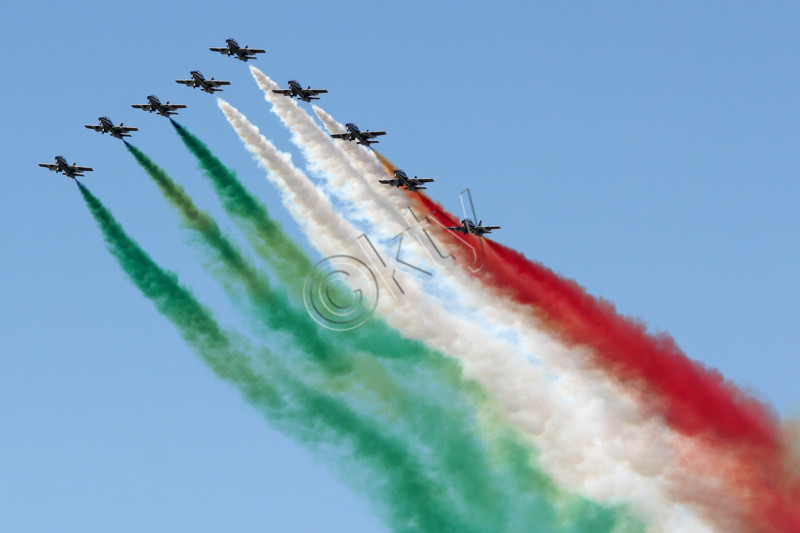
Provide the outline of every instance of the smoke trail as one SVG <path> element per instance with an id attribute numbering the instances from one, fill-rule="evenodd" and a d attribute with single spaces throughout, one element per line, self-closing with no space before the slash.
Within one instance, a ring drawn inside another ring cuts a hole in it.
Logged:
<path id="1" fill-rule="evenodd" d="M 208 310 L 201 305 L 188 290 L 178 284 L 175 275 L 163 270 L 131 239 L 103 205 L 86 187 L 79 183 L 81 193 L 104 236 L 107 246 L 129 278 L 156 307 L 158 311 L 175 325 L 184 340 L 192 347 L 215 374 L 236 386 L 248 402 L 261 411 L 267 418 L 304 445 L 321 452 L 333 443 L 344 449 L 337 450 L 340 464 L 351 457 L 371 471 L 360 479 L 349 479 L 372 498 L 395 529 L 402 531 L 476 531 L 470 523 L 454 513 L 452 504 L 441 497 L 447 492 L 437 481 L 422 473 L 422 467 L 406 449 L 402 440 L 386 436 L 381 429 L 359 416 L 342 403 L 308 389 L 289 375 L 264 348 L 262 358 L 270 364 L 256 371 L 247 354 L 256 351 L 244 341 L 221 329 Z"/>
<path id="2" fill-rule="evenodd" d="M 342 353 L 330 354 L 331 349 L 320 337 L 317 329 L 305 312 L 293 308 L 283 291 L 272 289 L 268 278 L 257 271 L 230 240 L 224 235 L 218 225 L 210 215 L 197 207 L 181 186 L 176 183 L 159 167 L 135 146 L 126 143 L 127 148 L 158 186 L 165 198 L 178 210 L 187 226 L 202 236 L 202 242 L 210 249 L 213 258 L 209 265 L 230 295 L 236 295 L 236 283 L 241 284 L 249 300 L 258 313 L 258 317 L 270 329 L 288 332 L 299 348 L 313 357 L 316 363 L 324 365 L 329 373 L 336 375 L 352 371 L 352 362 Z"/>
<path id="3" fill-rule="evenodd" d="M 577 283 L 560 278 L 544 266 L 528 261 L 520 254 L 502 245 L 490 242 L 489 247 L 509 269 L 505 271 L 499 263 L 493 271 L 498 282 L 509 288 L 509 275 L 516 277 L 513 295 L 518 301 L 536 307 L 567 343 L 591 345 L 605 370 L 612 373 L 619 381 L 644 380 L 653 395 L 649 400 L 662 412 L 669 424 L 690 435 L 712 431 L 723 439 L 776 448 L 780 444 L 779 428 L 774 411 L 725 380 L 719 372 L 705 368 L 682 353 L 672 338 L 665 335 L 650 336 L 641 322 L 629 320 L 617 314 L 612 303 L 591 297 Z"/>
<path id="4" fill-rule="evenodd" d="M 436 304 L 424 298 L 409 284 L 403 297 L 380 307 L 382 314 L 407 336 L 422 340 L 433 347 L 460 358 L 468 376 L 478 380 L 499 402 L 508 419 L 522 429 L 545 451 L 551 449 L 550 472 L 557 471 L 557 479 L 574 489 L 590 490 L 597 496 L 613 497 L 620 488 L 630 486 L 628 495 L 638 500 L 650 515 L 659 515 L 658 519 L 668 531 L 671 524 L 685 524 L 685 512 L 678 509 L 670 510 L 661 500 L 659 481 L 631 478 L 628 472 L 621 476 L 619 462 L 603 455 L 613 450 L 597 450 L 597 440 L 588 435 L 586 450 L 591 461 L 581 463 L 579 470 L 586 468 L 586 477 L 575 481 L 576 456 L 568 451 L 575 448 L 575 436 L 583 437 L 587 429 L 595 427 L 597 417 L 602 411 L 575 409 L 551 388 L 556 385 L 544 379 L 539 370 L 530 366 L 500 340 L 488 338 L 479 327 L 443 312 Z M 247 147 L 268 171 L 268 178 L 279 186 L 284 203 L 318 249 L 327 254 L 340 252 L 357 253 L 351 244 L 354 231 L 333 210 L 326 198 L 282 155 L 240 113 L 223 101 L 219 101 L 220 107 Z M 595 477 L 605 475 L 616 480 L 604 487 L 592 487 Z M 618 429 L 609 436 L 610 442 L 625 442 Z M 642 433 L 660 432 L 656 425 Z M 647 453 L 658 456 L 654 450 Z"/>
<path id="5" fill-rule="evenodd" d="M 547 268 L 527 260 L 520 254 L 499 244 L 491 243 L 491 250 L 509 269 L 519 301 L 535 307 L 557 325 L 558 330 L 567 343 L 588 344 L 599 358 L 598 365 L 623 383 L 638 383 L 632 387 L 641 391 L 640 399 L 648 407 L 662 415 L 670 426 L 687 435 L 705 440 L 720 453 L 738 457 L 727 478 L 743 495 L 755 515 L 752 521 L 762 527 L 771 527 L 775 531 L 800 531 L 800 479 L 785 469 L 786 441 L 774 411 L 739 389 L 717 372 L 689 359 L 668 335 L 650 336 L 643 324 L 621 317 L 609 302 L 590 297 L 577 283 L 560 278 Z M 495 277 L 505 288 L 512 285 L 509 276 Z"/>
<path id="6" fill-rule="evenodd" d="M 206 176 L 210 179 L 227 212 L 233 217 L 255 250 L 285 279 L 291 279 L 297 265 L 303 265 L 301 272 L 311 272 L 312 264 L 299 246 L 288 238 L 277 221 L 269 217 L 266 207 L 258 200 L 247 192 L 233 172 L 223 165 L 200 140 L 175 121 L 171 121 L 176 131 L 186 146 L 197 158 Z M 290 291 L 300 294 L 302 290 L 302 285 L 290 287 Z"/>

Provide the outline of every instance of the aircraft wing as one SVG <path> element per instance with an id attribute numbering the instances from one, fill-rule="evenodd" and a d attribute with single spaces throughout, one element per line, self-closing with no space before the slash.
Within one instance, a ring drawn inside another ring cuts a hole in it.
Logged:
<path id="1" fill-rule="evenodd" d="M 368 130 L 366 131 L 361 132 L 364 137 L 370 139 L 368 138 L 372 138 L 386 134 L 386 132 L 382 131 L 377 131 L 373 132 Z"/>
<path id="2" fill-rule="evenodd" d="M 333 134 L 329 135 L 333 138 L 342 139 L 348 138 L 350 135 L 350 133 L 341 133 L 337 134 Z"/>
<path id="3" fill-rule="evenodd" d="M 227 47 L 212 47 L 208 49 L 212 50 L 210 51 L 218 52 L 222 54 L 226 54 L 229 52 L 229 48 Z"/>
<path id="4" fill-rule="evenodd" d="M 378 180 L 379 183 L 393 185 L 393 186 L 397 186 L 397 180 L 391 179 L 386 179 L 382 180 Z"/>
<path id="5" fill-rule="evenodd" d="M 130 132 L 133 131 L 139 131 L 138 128 L 134 127 L 129 127 L 121 126 L 121 125 L 116 127 L 117 131 L 124 133 Z"/>
<path id="6" fill-rule="evenodd" d="M 180 104 L 163 104 L 164 107 L 170 110 L 186 108 L 186 105 Z"/>
<path id="7" fill-rule="evenodd" d="M 242 52 L 246 54 L 266 53 L 266 50 L 262 49 L 245 48 L 241 48 Z"/>
<path id="8" fill-rule="evenodd" d="M 417 183 L 427 183 L 435 181 L 433 180 L 435 179 L 427 178 L 413 178 L 409 181 L 413 181 Z"/>
<path id="9" fill-rule="evenodd" d="M 56 164 L 39 163 L 40 168 L 41 167 L 48 168 L 49 170 L 56 171 L 58 170 L 58 165 Z"/>
<path id="10" fill-rule="evenodd" d="M 499 226 L 482 226 L 480 227 L 484 230 L 489 230 L 489 231 L 497 229 L 501 229 L 501 227 Z"/>
<path id="11" fill-rule="evenodd" d="M 292 94 L 292 90 L 290 89 L 275 89 L 277 90 L 272 90 L 273 93 L 281 94 L 286 96 L 290 96 Z"/>
<path id="12" fill-rule="evenodd" d="M 467 231 L 465 230 L 463 226 L 458 226 L 454 227 L 447 227 L 446 229 L 462 233 L 466 234 Z"/>
<path id="13" fill-rule="evenodd" d="M 98 124 L 99 125 L 87 125 L 89 124 L 85 125 L 85 128 L 92 129 L 98 132 L 102 132 L 103 130 L 103 126 Z"/>
<path id="14" fill-rule="evenodd" d="M 194 86 L 196 80 L 190 79 L 187 80 L 175 80 L 176 83 L 183 84 L 189 86 Z"/>
<path id="15" fill-rule="evenodd" d="M 305 92 L 310 95 L 316 95 L 326 93 L 329 91 L 322 89 L 305 89 Z"/>
<path id="16" fill-rule="evenodd" d="M 89 171 L 93 171 L 94 170 L 90 167 L 74 166 L 75 167 L 70 167 L 72 168 L 76 171 L 81 172 Z"/>
<path id="17" fill-rule="evenodd" d="M 132 104 L 131 107 L 140 109 L 148 111 L 151 110 L 151 105 L 149 104 Z"/>
<path id="18" fill-rule="evenodd" d="M 223 85 L 230 85 L 230 81 L 222 81 L 216 80 L 210 79 L 212 80 L 206 80 L 207 83 L 215 87 L 217 87 Z"/>

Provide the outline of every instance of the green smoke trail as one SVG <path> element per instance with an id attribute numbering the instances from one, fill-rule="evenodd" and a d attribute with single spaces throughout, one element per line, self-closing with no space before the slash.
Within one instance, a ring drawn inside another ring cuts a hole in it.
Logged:
<path id="1" fill-rule="evenodd" d="M 308 314 L 293 307 L 282 290 L 273 289 L 268 278 L 257 271 L 249 261 L 223 233 L 214 219 L 206 212 L 199 209 L 181 186 L 139 149 L 126 142 L 128 150 L 157 185 L 165 198 L 180 214 L 186 226 L 201 236 L 201 242 L 210 250 L 212 259 L 206 263 L 229 294 L 235 298 L 237 285 L 242 285 L 247 297 L 258 312 L 258 316 L 266 326 L 274 330 L 288 331 L 299 348 L 314 357 L 316 363 L 324 365 L 332 374 L 339 374 L 353 371 L 346 357 L 330 357 L 330 347 L 319 337 L 318 330 Z"/>
<path id="2" fill-rule="evenodd" d="M 223 165 L 200 140 L 175 121 L 170 121 L 186 146 L 197 158 L 205 174 L 211 181 L 225 209 L 240 226 L 253 247 L 272 267 L 281 278 L 290 279 L 297 268 L 304 273 L 310 272 L 313 265 L 301 248 L 285 234 L 279 222 L 271 218 L 265 206 L 247 191 L 232 171 Z M 302 284 L 298 286 L 291 285 L 291 289 L 299 294 L 302 290 Z"/>
<path id="3" fill-rule="evenodd" d="M 243 340 L 222 330 L 208 310 L 186 289 L 179 284 L 175 275 L 162 269 L 129 237 L 107 209 L 86 187 L 79 183 L 81 193 L 104 236 L 107 247 L 129 278 L 156 307 L 158 311 L 175 325 L 182 337 L 200 356 L 216 375 L 237 387 L 248 402 L 257 408 L 271 421 L 306 446 L 318 449 L 336 444 L 360 465 L 366 466 L 374 480 L 350 480 L 359 485 L 365 485 L 374 502 L 382 508 L 392 527 L 398 531 L 476 531 L 474 526 L 453 513 L 453 506 L 441 496 L 446 492 L 438 482 L 423 474 L 421 465 L 406 449 L 402 440 L 386 435 L 380 428 L 351 410 L 345 404 L 306 388 L 278 365 L 276 358 L 266 353 L 269 365 L 256 371 L 246 353 L 256 351 Z"/>
<path id="4" fill-rule="evenodd" d="M 427 433 L 436 444 L 431 452 L 443 466 L 441 474 L 456 479 L 455 486 L 464 493 L 465 506 L 473 505 L 472 524 L 490 532 L 502 523 L 540 524 L 548 522 L 547 516 L 552 515 L 551 500 L 564 498 L 530 462 L 530 448 L 522 444 L 517 435 L 505 428 L 487 437 L 495 441 L 497 456 L 506 459 L 523 448 L 527 450 L 527 462 L 514 461 L 514 467 L 486 464 L 485 453 L 471 426 L 475 413 L 468 406 L 488 403 L 478 386 L 463 383 L 459 363 L 427 348 L 419 342 L 406 339 L 380 321 L 372 320 L 356 330 L 336 334 L 338 341 L 380 357 L 389 353 L 403 360 L 393 367 L 393 374 L 404 376 L 411 396 L 403 395 L 392 398 L 406 416 L 414 419 L 417 431 Z M 263 231 L 282 232 L 280 226 L 270 218 L 265 208 L 255 199 L 201 141 L 181 126 L 172 122 L 187 147 L 198 159 L 206 176 L 210 178 L 224 206 L 246 233 Z M 284 268 L 277 272 L 281 282 L 301 287 L 305 273 L 309 272 L 311 263 L 297 247 L 295 254 L 282 258 Z M 592 531 L 610 530 L 603 523 L 618 524 L 623 514 L 576 499 L 571 499 L 582 510 L 574 516 L 591 516 Z M 259 248 L 260 254 L 273 266 L 282 249 L 261 240 Z M 272 234 L 273 242 L 292 242 L 287 235 Z M 487 478 L 486 471 L 500 466 L 506 475 L 500 476 L 495 472 Z M 436 408 L 424 404 L 424 397 L 431 397 Z M 540 480 L 532 493 L 531 479 Z M 434 384 L 429 383 L 431 376 L 437 378 Z"/>

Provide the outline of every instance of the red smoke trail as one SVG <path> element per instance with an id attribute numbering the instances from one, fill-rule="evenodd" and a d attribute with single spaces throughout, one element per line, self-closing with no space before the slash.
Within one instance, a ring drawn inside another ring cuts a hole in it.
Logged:
<path id="1" fill-rule="evenodd" d="M 672 429 L 686 436 L 701 440 L 706 447 L 725 459 L 723 472 L 708 472 L 724 479 L 727 487 L 750 509 L 749 531 L 800 532 L 800 480 L 787 466 L 787 439 L 773 410 L 728 382 L 719 372 L 689 359 L 669 335 L 649 335 L 643 322 L 620 316 L 610 302 L 592 296 L 575 282 L 561 277 L 541 264 L 529 260 L 520 253 L 488 240 L 484 240 L 485 262 L 477 273 L 467 268 L 472 262 L 473 250 L 480 248 L 479 238 L 442 231 L 441 236 L 455 248 L 461 266 L 503 296 L 526 307 L 542 325 L 566 344 L 591 347 L 597 366 L 636 395 L 646 409 L 661 416 Z M 459 225 L 458 219 L 445 211 L 442 206 L 422 193 L 408 193 L 409 198 L 416 203 L 422 214 L 427 214 L 444 227 Z M 390 172 L 396 167 L 376 152 L 384 167 Z"/>
<path id="2" fill-rule="evenodd" d="M 708 472 L 724 478 L 730 490 L 738 493 L 753 513 L 749 531 L 800 532 L 800 482 L 785 466 L 786 441 L 777 418 L 772 409 L 740 390 L 718 372 L 689 359 L 668 335 L 649 335 L 643 323 L 619 315 L 611 303 L 591 296 L 574 281 L 564 279 L 542 265 L 528 260 L 521 254 L 505 246 L 484 240 L 485 262 L 477 277 L 513 301 L 526 306 L 545 328 L 569 345 L 591 346 L 597 366 L 635 394 L 648 411 L 659 414 L 674 431 L 700 440 L 717 454 L 730 456 L 731 462 L 725 472 Z M 424 213 L 428 213 L 443 226 L 459 225 L 458 220 L 422 193 L 409 193 Z M 481 245 L 475 236 L 460 237 L 444 231 L 443 236 L 467 257 L 458 263 L 464 267 L 471 262 L 472 250 Z"/>

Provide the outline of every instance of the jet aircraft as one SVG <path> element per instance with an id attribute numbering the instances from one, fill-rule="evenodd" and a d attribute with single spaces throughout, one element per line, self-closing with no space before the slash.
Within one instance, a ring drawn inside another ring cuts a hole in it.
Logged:
<path id="1" fill-rule="evenodd" d="M 379 180 L 380 183 L 390 185 L 397 188 L 404 187 L 410 191 L 415 192 L 421 189 L 427 189 L 421 184 L 431 182 L 435 180 L 428 178 L 419 178 L 415 176 L 414 178 L 409 178 L 405 172 L 399 168 L 394 171 L 394 179 Z"/>
<path id="2" fill-rule="evenodd" d="M 114 125 L 112 120 L 105 116 L 99 117 L 99 124 L 95 125 L 85 125 L 86 128 L 94 130 L 103 134 L 107 132 L 114 138 L 122 139 L 125 137 L 130 137 L 129 132 L 134 131 L 138 131 L 138 128 L 132 127 L 125 127 L 122 122 L 117 126 Z"/>
<path id="3" fill-rule="evenodd" d="M 169 101 L 162 103 L 158 97 L 154 95 L 147 96 L 148 104 L 132 104 L 131 107 L 151 112 L 149 113 L 155 112 L 162 116 L 167 117 L 178 114 L 175 110 L 178 109 L 186 108 L 186 105 L 178 104 L 170 104 Z"/>
<path id="4" fill-rule="evenodd" d="M 318 100 L 317 94 L 327 93 L 329 91 L 322 89 L 312 89 L 309 85 L 307 89 L 303 89 L 301 85 L 295 80 L 288 81 L 289 89 L 279 89 L 271 91 L 274 93 L 282 94 L 291 98 L 295 97 L 306 102 L 310 102 L 312 100 Z"/>
<path id="5" fill-rule="evenodd" d="M 372 132 L 368 130 L 362 131 L 353 123 L 347 123 L 345 126 L 348 131 L 346 133 L 332 134 L 331 138 L 343 139 L 350 141 L 356 140 L 358 144 L 364 145 L 370 148 L 370 144 L 378 143 L 380 141 L 372 140 L 375 137 L 387 134 L 383 131 L 378 131 Z"/>
<path id="6" fill-rule="evenodd" d="M 448 230 L 455 231 L 464 234 L 471 234 L 480 237 L 488 233 L 495 229 L 501 229 L 501 226 L 483 226 L 481 220 L 477 225 L 469 218 L 461 219 L 461 226 L 447 227 Z"/>
<path id="7" fill-rule="evenodd" d="M 184 80 L 175 80 L 177 83 L 186 85 L 195 88 L 201 88 L 202 91 L 212 94 L 218 91 L 223 91 L 217 87 L 224 85 L 230 85 L 230 81 L 218 81 L 213 78 L 206 80 L 201 72 L 194 70 L 190 72 L 192 78 Z"/>
<path id="8" fill-rule="evenodd" d="M 252 54 L 265 53 L 265 50 L 261 49 L 253 49 L 246 47 L 240 47 L 235 39 L 230 38 L 226 40 L 226 47 L 211 47 L 210 51 L 218 52 L 224 55 L 233 56 L 242 61 L 246 62 L 250 59 L 258 59 Z"/>
<path id="9" fill-rule="evenodd" d="M 61 155 L 57 155 L 55 158 L 55 164 L 39 163 L 40 167 L 48 168 L 49 170 L 64 174 L 68 177 L 74 179 L 79 176 L 84 176 L 83 172 L 92 171 L 94 169 L 87 167 L 77 166 L 75 162 L 71 165 L 68 164 L 66 159 Z"/>

